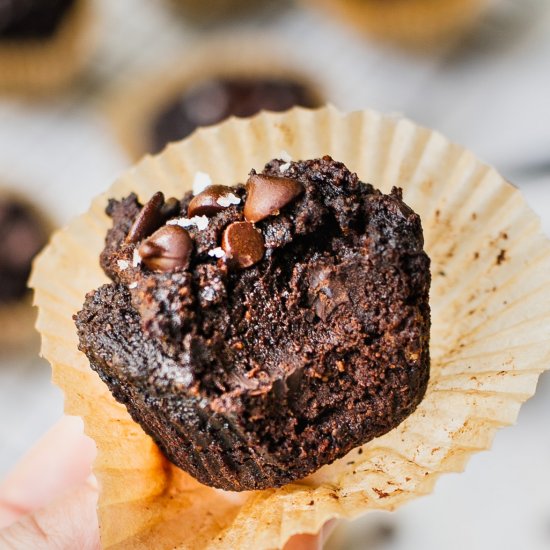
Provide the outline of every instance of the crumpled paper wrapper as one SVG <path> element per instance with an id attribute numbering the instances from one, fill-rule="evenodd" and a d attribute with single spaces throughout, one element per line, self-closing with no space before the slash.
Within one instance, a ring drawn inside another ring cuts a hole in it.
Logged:
<path id="1" fill-rule="evenodd" d="M 104 549 L 177 549 L 280 548 L 295 533 L 314 533 L 330 518 L 354 518 L 371 510 L 392 510 L 410 500 L 431 491 L 440 473 L 461 471 L 472 453 L 489 448 L 497 428 L 514 423 L 522 402 L 534 393 L 539 375 L 550 361 L 550 246 L 533 214 L 517 189 L 467 151 L 434 132 L 407 121 L 368 111 L 343 114 L 330 107 L 315 111 L 295 109 L 284 114 L 261 114 L 249 120 L 233 119 L 217 127 L 200 130 L 189 139 L 168 147 L 161 155 L 144 159 L 120 178 L 107 192 L 96 199 L 89 210 L 56 235 L 36 263 L 32 282 L 39 311 L 38 326 L 43 338 L 42 353 L 52 363 L 54 381 L 64 390 L 66 413 L 83 417 L 87 433 L 96 441 L 99 450 L 94 470 L 101 487 L 98 510 Z M 235 495 L 203 486 L 170 464 L 121 405 L 116 402 L 80 352 L 72 315 L 81 308 L 85 293 L 106 281 L 97 262 L 109 221 L 103 211 L 108 197 L 121 197 L 134 190 L 145 201 L 157 190 L 180 196 L 191 186 L 196 171 L 208 172 L 217 184 L 232 184 L 245 180 L 250 168 L 260 169 L 270 158 L 279 157 L 284 149 L 296 160 L 329 154 L 387 193 L 394 184 L 403 187 L 405 199 L 422 217 L 427 251 L 432 259 L 432 373 L 428 391 L 417 411 L 390 433 L 369 443 L 305 479 L 282 488 Z"/>
<path id="2" fill-rule="evenodd" d="M 151 151 L 151 125 L 163 110 L 191 87 L 211 78 L 230 77 L 257 77 L 288 78 L 307 87 L 318 106 L 324 103 L 324 93 L 321 87 L 296 58 L 290 47 L 270 37 L 254 33 L 237 34 L 229 33 L 218 38 L 210 38 L 196 45 L 192 52 L 182 52 L 162 68 L 151 73 L 123 81 L 112 88 L 104 100 L 104 110 L 117 138 L 130 157 L 135 161 Z"/>
<path id="3" fill-rule="evenodd" d="M 54 35 L 50 37 L 32 40 L 4 40 L 0 42 L 0 91 L 21 94 L 27 94 L 31 96 L 53 93 L 66 86 L 74 79 L 87 61 L 95 39 L 93 27 L 93 13 L 92 0 L 77 0 L 65 15 Z"/>
<path id="4" fill-rule="evenodd" d="M 491 0 L 394 0 L 390 1 L 378 0 L 301 0 L 312 7 L 318 7 L 341 19 L 374 38 L 401 46 L 422 49 L 440 48 L 443 44 L 450 44 L 459 38 L 465 32 L 471 29 L 491 4 Z"/>

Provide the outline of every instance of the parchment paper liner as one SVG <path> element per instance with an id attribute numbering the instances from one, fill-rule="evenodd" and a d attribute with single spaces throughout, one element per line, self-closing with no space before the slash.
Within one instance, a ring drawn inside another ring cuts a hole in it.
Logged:
<path id="1" fill-rule="evenodd" d="M 0 92 L 13 92 L 34 95 L 51 93 L 67 85 L 81 69 L 87 60 L 93 43 L 94 35 L 92 28 L 93 12 L 91 0 L 76 0 L 75 3 L 65 15 L 54 35 L 50 37 L 33 40 L 20 40 L 0 41 Z"/>
<path id="2" fill-rule="evenodd" d="M 547 367 L 550 357 L 550 245 L 518 190 L 463 148 L 448 142 L 444 137 L 405 120 L 383 116 L 371 111 L 343 114 L 330 107 L 315 111 L 295 109 L 285 114 L 263 114 L 248 120 L 233 119 L 217 127 L 200 130 L 189 139 L 169 147 L 161 156 L 145 158 L 92 203 L 91 209 L 55 235 L 49 248 L 38 259 L 32 281 L 39 310 L 38 327 L 43 337 L 43 353 L 53 365 L 53 379 L 65 392 L 67 413 L 84 417 L 87 433 L 94 438 L 100 451 L 94 469 L 102 487 L 98 507 L 104 548 L 252 548 L 257 549 L 281 547 L 291 535 L 301 532 L 315 533 L 325 521 L 333 517 L 352 518 L 373 509 L 391 510 L 411 499 L 430 492 L 440 473 L 461 470 L 472 453 L 489 448 L 496 428 L 515 422 L 521 403 L 534 393 L 539 373 Z M 331 154 L 387 193 L 393 184 L 403 186 L 406 201 L 422 216 L 427 250 L 433 261 L 433 291 L 432 377 L 427 395 L 415 413 L 393 431 L 301 481 L 280 489 L 249 493 L 239 498 L 202 486 L 167 463 L 153 443 L 114 400 L 78 350 L 72 315 L 81 307 L 85 293 L 106 281 L 98 266 L 98 257 L 109 222 L 103 211 L 108 197 L 120 197 L 135 190 L 144 201 L 159 189 L 172 196 L 189 187 L 197 170 L 208 172 L 216 183 L 229 184 L 244 180 L 251 167 L 261 168 L 268 159 L 279 156 L 284 149 L 296 159 Z"/>
<path id="3" fill-rule="evenodd" d="M 388 2 L 377 0 L 302 0 L 313 7 L 319 7 L 344 20 L 363 32 L 375 38 L 408 47 L 413 46 L 419 48 L 439 47 L 455 40 L 464 32 L 474 25 L 489 4 L 489 0 L 445 0 L 441 1 L 425 0 L 405 0 Z"/>
<path id="4" fill-rule="evenodd" d="M 132 159 L 136 161 L 151 150 L 149 141 L 151 125 L 161 109 L 165 107 L 187 88 L 209 78 L 216 77 L 272 77 L 289 78 L 306 86 L 320 106 L 324 101 L 324 94 L 319 85 L 307 74 L 307 70 L 301 70 L 298 62 L 285 46 L 273 40 L 252 33 L 244 36 L 227 35 L 216 40 L 211 39 L 200 44 L 190 53 L 184 52 L 164 68 L 153 73 L 118 84 L 105 99 L 105 111 L 110 121 L 116 136 Z"/>

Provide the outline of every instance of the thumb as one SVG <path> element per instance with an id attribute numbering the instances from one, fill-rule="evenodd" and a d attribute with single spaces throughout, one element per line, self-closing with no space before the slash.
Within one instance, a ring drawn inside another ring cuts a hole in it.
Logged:
<path id="1" fill-rule="evenodd" d="M 65 497 L 55 501 L 45 508 L 36 511 L 22 518 L 18 521 L 0 532 L 0 548 L 19 550 L 29 549 L 44 550 L 71 550 L 76 548 L 84 550 L 96 550 L 100 548 L 99 533 L 96 511 L 97 497 L 97 489 L 94 481 L 90 480 L 83 485 Z"/>

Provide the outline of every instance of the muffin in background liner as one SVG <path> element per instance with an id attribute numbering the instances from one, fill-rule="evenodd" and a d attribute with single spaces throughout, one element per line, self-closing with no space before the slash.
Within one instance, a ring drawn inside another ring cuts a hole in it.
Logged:
<path id="1" fill-rule="evenodd" d="M 83 417 L 87 431 L 99 448 L 94 470 L 101 487 L 98 512 L 104 549 L 279 548 L 295 533 L 314 533 L 330 518 L 354 518 L 373 509 L 392 510 L 407 501 L 430 492 L 440 473 L 461 471 L 472 453 L 490 448 L 496 429 L 515 422 L 522 402 L 534 394 L 539 374 L 548 367 L 550 356 L 550 244 L 519 191 L 469 152 L 438 134 L 408 121 L 367 111 L 344 114 L 331 107 L 316 110 L 294 109 L 284 114 L 261 114 L 250 119 L 232 119 L 220 125 L 200 130 L 188 139 L 170 146 L 160 155 L 143 159 L 93 202 L 90 210 L 54 236 L 48 248 L 38 257 L 32 278 L 39 314 L 37 326 L 42 335 L 42 353 L 52 364 L 54 381 L 64 390 L 66 413 Z M 244 181 L 251 168 L 259 169 L 270 159 L 285 151 L 295 159 L 307 159 L 329 154 L 386 193 L 395 185 L 403 187 L 405 201 L 422 217 L 427 251 L 432 260 L 432 372 L 428 392 L 416 411 L 397 428 L 308 477 L 279 489 L 233 494 L 205 487 L 169 463 L 122 405 L 116 402 L 79 349 L 72 315 L 82 307 L 85 294 L 107 281 L 97 262 L 110 221 L 104 212 L 108 197 L 120 198 L 135 190 L 143 202 L 157 191 L 179 196 L 191 187 L 196 171 L 208 172 L 216 183 L 229 185 Z"/>
<path id="2" fill-rule="evenodd" d="M 9 254 L 17 244 L 22 257 L 23 264 L 22 271 L 28 270 L 28 274 L 24 277 L 18 273 L 15 285 L 16 293 L 8 298 L 4 295 L 6 288 L 0 289 L 0 356 L 6 353 L 24 353 L 30 351 L 35 352 L 38 346 L 38 334 L 35 328 L 36 316 L 36 310 L 32 305 L 31 295 L 29 291 L 21 293 L 24 289 L 34 256 L 46 245 L 53 226 L 41 210 L 28 200 L 25 196 L 4 187 L 0 187 L 0 210 L 13 206 L 24 209 L 25 217 L 19 228 L 19 233 L 14 233 L 8 225 L 0 212 L 0 254 L 4 257 L 0 257 L 0 284 L 9 284 L 13 279 L 14 263 L 10 265 L 11 271 L 5 266 L 10 264 Z M 11 286 L 12 291 L 8 291 L 8 296 L 15 288 Z M 31 225 L 26 224 L 30 217 Z"/>
<path id="3" fill-rule="evenodd" d="M 310 100 L 308 107 L 320 107 L 324 102 L 324 95 L 320 85 L 310 78 L 307 72 L 302 72 L 297 63 L 285 62 L 289 57 L 285 49 L 255 35 L 237 38 L 228 37 L 202 44 L 192 53 L 182 53 L 179 60 L 174 60 L 162 70 L 146 76 L 122 83 L 112 90 L 105 101 L 105 111 L 117 138 L 132 159 L 137 160 L 154 149 L 154 132 L 153 125 L 164 108 L 176 103 L 179 97 L 196 86 L 215 78 L 230 78 L 241 79 L 270 78 L 288 80 L 304 87 Z"/>
<path id="4" fill-rule="evenodd" d="M 52 36 L 29 39 L 0 39 L 0 92 L 4 92 L 35 96 L 53 93 L 69 85 L 81 71 L 88 60 L 94 40 L 92 0 L 75 0 L 74 5 L 63 15 L 58 27 Z"/>
<path id="5" fill-rule="evenodd" d="M 451 43 L 473 27 L 490 4 L 492 0 L 312 0 L 302 0 L 311 7 L 318 7 L 350 24 L 362 32 L 376 39 L 407 47 L 412 47 L 420 49 L 435 48 Z"/>
<path id="6" fill-rule="evenodd" d="M 185 17 L 194 22 L 199 23 L 221 22 L 227 19 L 233 19 L 260 11 L 281 6 L 288 2 L 285 0 L 166 0 L 170 3 L 182 13 Z"/>

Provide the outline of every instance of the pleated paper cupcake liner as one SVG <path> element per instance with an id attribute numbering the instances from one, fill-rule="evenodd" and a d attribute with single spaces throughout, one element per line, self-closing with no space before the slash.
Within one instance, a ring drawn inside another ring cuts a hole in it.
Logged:
<path id="1" fill-rule="evenodd" d="M 550 362 L 550 245 L 520 192 L 469 152 L 434 132 L 409 122 L 368 111 L 345 114 L 330 107 L 315 111 L 295 109 L 283 114 L 261 114 L 249 120 L 231 120 L 219 126 L 197 131 L 191 138 L 168 147 L 160 156 L 145 158 L 92 203 L 91 209 L 57 234 L 37 262 L 32 280 L 39 312 L 38 327 L 43 337 L 43 353 L 52 364 L 54 380 L 65 392 L 67 413 L 84 417 L 87 433 L 96 441 L 99 453 L 94 469 L 100 483 L 99 516 L 104 549 L 280 548 L 295 533 L 315 533 L 330 518 L 354 518 L 371 510 L 392 510 L 412 499 L 430 492 L 440 473 L 461 471 L 472 454 L 489 448 L 497 428 L 515 422 L 522 402 L 534 393 L 539 375 Z M 397 428 L 300 481 L 281 488 L 235 495 L 203 486 L 167 462 L 154 443 L 113 398 L 77 348 L 78 340 L 71 316 L 81 308 L 85 293 L 106 282 L 97 261 L 109 223 L 104 211 L 108 197 L 121 198 L 134 190 L 143 202 L 158 190 L 178 197 L 191 187 L 196 171 L 208 172 L 216 183 L 229 185 L 244 181 L 251 168 L 261 169 L 268 160 L 285 151 L 295 159 L 307 159 L 329 154 L 387 193 L 393 185 L 403 187 L 405 201 L 422 216 L 427 250 L 432 259 L 432 371 L 428 392 L 417 410 Z"/>
<path id="2" fill-rule="evenodd" d="M 0 91 L 33 96 L 52 93 L 68 85 L 82 69 L 87 61 L 94 41 L 93 22 L 93 10 L 91 0 L 76 0 L 74 5 L 64 16 L 63 20 L 53 36 L 41 39 L 20 41 L 16 40 L 4 41 L 0 42 Z"/>
<path id="3" fill-rule="evenodd" d="M 151 74 L 120 83 L 110 92 L 105 100 L 105 111 L 118 140 L 132 159 L 137 160 L 151 151 L 151 126 L 162 109 L 172 103 L 189 88 L 211 78 L 229 77 L 252 78 L 270 77 L 285 78 L 305 85 L 319 105 L 324 103 L 324 94 L 320 86 L 294 58 L 288 48 L 274 39 L 252 33 L 238 36 L 231 34 L 198 44 L 191 53 L 185 52 L 162 69 Z"/>
<path id="4" fill-rule="evenodd" d="M 387 2 L 378 0 L 303 0 L 312 7 L 318 7 L 341 19 L 374 38 L 407 47 L 428 48 L 438 48 L 459 38 L 461 34 L 473 27 L 490 4 L 490 0 L 446 0 L 442 1 L 424 0 L 403 0 Z"/>

